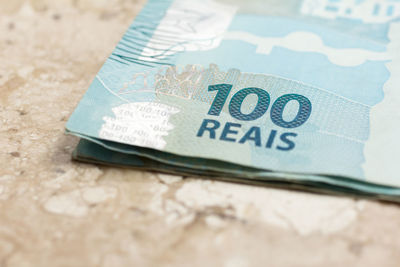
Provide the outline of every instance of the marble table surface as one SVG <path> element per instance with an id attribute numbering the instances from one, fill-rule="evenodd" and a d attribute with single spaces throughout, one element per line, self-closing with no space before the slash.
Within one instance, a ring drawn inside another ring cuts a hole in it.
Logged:
<path id="1" fill-rule="evenodd" d="M 145 1 L 111 0 L 0 0 L 0 263 L 0 267 L 19 266 L 211 266 L 237 267 L 258 266 L 400 266 L 400 209 L 399 205 L 342 197 L 337 197 L 221 182 L 193 177 L 183 177 L 71 162 L 71 153 L 78 140 L 63 133 L 66 121 L 104 61 Z"/>

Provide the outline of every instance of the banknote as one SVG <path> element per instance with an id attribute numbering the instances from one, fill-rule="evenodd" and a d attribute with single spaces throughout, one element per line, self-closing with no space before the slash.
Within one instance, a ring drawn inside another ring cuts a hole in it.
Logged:
<path id="1" fill-rule="evenodd" d="M 274 172 L 269 172 L 227 163 L 222 161 L 199 159 L 185 159 L 182 157 L 176 157 L 160 151 L 161 155 L 155 155 L 149 150 L 137 148 L 137 150 L 130 153 L 117 152 L 95 142 L 81 139 L 73 154 L 74 159 L 85 162 L 126 167 L 142 170 L 156 171 L 184 176 L 192 176 L 218 179 L 218 180 L 281 188 L 298 189 L 313 192 L 343 195 L 355 197 L 360 197 L 376 199 L 394 202 L 400 202 L 400 189 L 395 187 L 381 186 L 376 184 L 364 183 L 350 180 L 345 178 L 313 175 L 302 175 Z"/>
<path id="2" fill-rule="evenodd" d="M 120 153 L 133 157 L 147 157 L 154 169 L 173 168 L 178 172 L 212 175 L 228 174 L 246 180 L 266 180 L 319 185 L 325 184 L 333 188 L 342 188 L 370 194 L 399 195 L 397 188 L 400 184 L 397 168 L 400 148 L 400 74 L 400 1 L 348 0 L 290 0 L 286 1 L 270 0 L 231 1 L 227 0 L 150 0 L 133 22 L 99 72 L 67 123 L 67 132 L 107 148 L 111 154 Z M 100 161 L 109 161 L 91 151 L 89 158 Z M 76 158 L 85 158 L 77 149 Z M 120 162 L 112 162 L 121 165 L 130 165 Z"/>

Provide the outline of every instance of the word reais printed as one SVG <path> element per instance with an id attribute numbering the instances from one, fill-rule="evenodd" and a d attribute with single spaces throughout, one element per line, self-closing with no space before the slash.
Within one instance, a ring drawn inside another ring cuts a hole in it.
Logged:
<path id="1" fill-rule="evenodd" d="M 222 129 L 219 135 L 219 140 L 243 144 L 247 142 L 253 142 L 255 146 L 259 147 L 264 146 L 267 148 L 275 148 L 282 151 L 291 151 L 295 146 L 294 138 L 299 134 L 292 132 L 285 132 L 281 133 L 277 130 L 271 129 L 267 137 L 262 139 L 261 128 L 257 126 L 252 126 L 243 136 L 237 136 L 242 125 L 239 123 L 228 122 L 222 127 L 220 121 L 209 119 L 204 119 L 197 133 L 197 137 L 203 137 L 206 131 L 210 139 L 216 139 L 218 130 Z M 286 129 L 290 129 L 299 127 L 305 123 L 311 115 L 312 105 L 309 99 L 303 95 L 295 94 L 286 94 L 277 98 L 272 105 L 270 113 L 270 120 L 277 126 Z M 260 88 L 252 87 L 248 87 L 240 90 L 234 94 L 229 103 L 229 113 L 235 119 L 241 121 L 253 121 L 263 116 L 268 110 L 271 100 L 270 96 L 267 91 Z M 217 91 L 214 99 L 208 112 L 208 115 L 215 116 L 219 116 L 226 102 L 232 88 L 231 84 L 218 84 L 208 86 L 208 91 Z M 297 115 L 292 120 L 288 121 L 284 120 L 283 115 L 286 105 L 291 101 L 297 101 L 298 105 Z M 252 94 L 257 95 L 257 104 L 251 112 L 246 114 L 241 111 L 242 104 L 246 97 Z M 279 135 L 279 144 L 275 141 Z"/>

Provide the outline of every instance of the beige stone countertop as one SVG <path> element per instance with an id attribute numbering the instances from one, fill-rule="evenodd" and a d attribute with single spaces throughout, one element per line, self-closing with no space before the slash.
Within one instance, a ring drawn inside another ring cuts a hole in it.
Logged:
<path id="1" fill-rule="evenodd" d="M 183 177 L 71 162 L 71 153 L 78 140 L 64 134 L 65 123 L 104 61 L 145 1 L 111 0 L 42 0 L 36 1 L 0 0 L 0 249 L 0 267 L 48 266 L 52 267 L 67 266 L 220 266 L 224 267 L 279 266 L 339 266 L 400 266 L 400 207 L 396 205 L 343 197 L 336 197 L 215 181 L 190 177 Z"/>

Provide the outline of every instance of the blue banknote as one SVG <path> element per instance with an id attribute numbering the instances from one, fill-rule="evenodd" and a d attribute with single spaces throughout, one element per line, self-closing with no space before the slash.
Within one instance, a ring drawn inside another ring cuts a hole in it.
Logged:
<path id="1" fill-rule="evenodd" d="M 353 182 L 362 188 L 361 184 L 394 187 L 400 186 L 397 169 L 400 147 L 400 10 L 400 1 L 348 0 L 229 1 L 205 0 L 150 0 L 136 18 L 103 66 L 69 120 L 67 126 L 67 131 L 118 153 L 132 154 L 139 148 L 148 148 L 156 158 L 158 151 L 174 155 L 178 158 L 213 160 L 256 170 L 260 173 L 273 173 L 281 179 L 286 175 L 304 182 L 316 182 L 321 177 L 333 186 L 338 185 L 345 179 L 349 185 Z M 185 168 L 194 168 L 194 164 L 188 164 Z M 228 172 L 229 166 L 219 172 Z"/>

